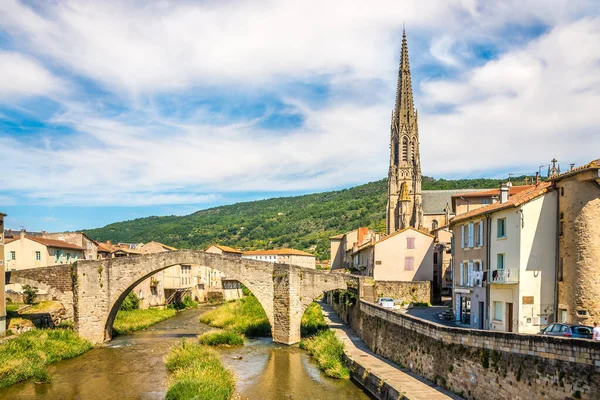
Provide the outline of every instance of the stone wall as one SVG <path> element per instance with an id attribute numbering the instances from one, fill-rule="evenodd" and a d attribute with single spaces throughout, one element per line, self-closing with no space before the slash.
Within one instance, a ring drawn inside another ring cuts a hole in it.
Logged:
<path id="1" fill-rule="evenodd" d="M 431 282 L 427 281 L 406 282 L 402 281 L 375 281 L 374 285 L 374 289 L 376 297 L 391 297 L 399 301 L 406 303 L 420 302 L 427 303 L 431 303 L 432 301 Z"/>
<path id="2" fill-rule="evenodd" d="M 45 284 L 63 292 L 68 292 L 73 290 L 72 271 L 72 266 L 64 263 L 63 265 L 49 266 L 50 267 L 26 269 L 17 271 L 6 271 L 6 283 L 18 283 L 11 279 L 12 276 L 23 278 Z"/>
<path id="3" fill-rule="evenodd" d="M 341 317 L 351 325 L 372 351 L 468 399 L 566 399 L 571 398 L 598 399 L 600 392 L 600 345 L 596 342 L 555 337 L 475 330 L 448 327 L 382 308 L 359 300 L 357 306 L 348 308 L 343 304 L 331 304 Z"/>

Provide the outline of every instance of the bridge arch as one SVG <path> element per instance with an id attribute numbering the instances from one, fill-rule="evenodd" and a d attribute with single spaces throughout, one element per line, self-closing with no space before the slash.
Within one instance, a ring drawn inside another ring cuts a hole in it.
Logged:
<path id="1" fill-rule="evenodd" d="M 145 260 L 126 257 L 112 260 L 134 261 L 138 267 L 131 270 L 135 273 L 122 281 L 117 277 L 112 276 L 112 283 L 117 282 L 117 286 L 112 288 L 114 301 L 110 308 L 104 329 L 104 340 L 110 340 L 113 335 L 113 324 L 121 304 L 129 293 L 138 285 L 158 272 L 174 266 L 181 265 L 196 264 L 198 260 L 198 252 L 194 252 L 193 256 L 182 254 L 175 258 L 182 261 L 173 264 L 172 257 L 145 257 L 153 259 L 146 268 Z M 267 314 L 269 322 L 273 327 L 273 304 L 272 287 L 263 284 L 266 275 L 255 269 L 254 274 L 265 275 L 260 279 L 252 279 L 250 271 L 242 271 L 251 267 L 248 263 L 244 264 L 244 268 L 239 268 L 239 258 L 226 257 L 222 261 L 212 257 L 208 257 L 200 265 L 212 268 L 221 272 L 225 277 L 238 281 L 246 286 L 255 296 Z M 128 279 L 134 279 L 133 283 L 128 283 Z M 123 265 L 118 268 L 123 271 Z M 140 263 L 145 267 L 139 268 Z M 193 258 L 194 263 L 190 262 Z"/>
<path id="2" fill-rule="evenodd" d="M 75 326 L 80 335 L 96 343 L 111 339 L 112 333 L 112 325 L 120 304 L 130 290 L 145 279 L 162 270 L 175 265 L 203 265 L 222 272 L 225 276 L 239 281 L 249 288 L 257 298 L 266 313 L 272 328 L 273 340 L 280 343 L 291 344 L 300 341 L 300 324 L 301 318 L 310 302 L 325 291 L 346 288 L 346 278 L 341 274 L 336 274 L 284 264 L 279 264 L 190 250 L 180 250 L 170 252 L 158 253 L 96 261 L 79 261 L 73 265 L 73 305 Z"/>

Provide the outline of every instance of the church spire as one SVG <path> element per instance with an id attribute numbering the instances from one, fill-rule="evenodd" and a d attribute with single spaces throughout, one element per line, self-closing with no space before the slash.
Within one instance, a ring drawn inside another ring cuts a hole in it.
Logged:
<path id="1" fill-rule="evenodd" d="M 406 124 L 412 124 L 414 121 L 414 107 L 410 68 L 406 33 L 403 28 L 403 33 L 401 51 L 396 97 L 395 110 L 394 108 L 395 121 L 399 129 Z"/>

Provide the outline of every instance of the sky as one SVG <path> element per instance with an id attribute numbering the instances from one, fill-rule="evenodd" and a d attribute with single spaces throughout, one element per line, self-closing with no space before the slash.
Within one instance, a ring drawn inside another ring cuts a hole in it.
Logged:
<path id="1" fill-rule="evenodd" d="M 269 1 L 251 0 L 155 1 L 1 0 L 0 5 L 0 145 L 4 170 L 0 177 L 0 212 L 6 213 L 6 228 L 55 231 L 100 227 L 108 223 L 153 215 L 182 215 L 217 205 L 350 187 L 386 177 L 389 163 L 390 118 L 394 102 L 403 24 L 407 33 L 415 103 L 418 110 L 422 174 L 438 178 L 497 177 L 535 172 L 556 156 L 564 170 L 571 162 L 580 165 L 600 157 L 600 5 L 599 1 L 537 0 L 493 0 Z"/>

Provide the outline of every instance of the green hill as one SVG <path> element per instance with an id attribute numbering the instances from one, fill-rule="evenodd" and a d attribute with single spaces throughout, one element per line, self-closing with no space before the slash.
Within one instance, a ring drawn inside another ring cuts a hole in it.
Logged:
<path id="1" fill-rule="evenodd" d="M 136 243 L 154 240 L 179 248 L 189 248 L 202 249 L 213 243 L 217 243 L 241 248 L 245 250 L 290 247 L 305 250 L 315 254 L 320 259 L 329 259 L 329 237 L 363 226 L 368 226 L 380 231 L 385 231 L 385 214 L 387 187 L 387 178 L 348 189 L 300 196 L 278 198 L 240 203 L 203 210 L 186 216 L 149 217 L 110 224 L 104 227 L 85 231 L 91 238 L 106 241 Z M 422 190 L 477 188 L 497 188 L 498 179 L 437 180 L 423 176 Z"/>

